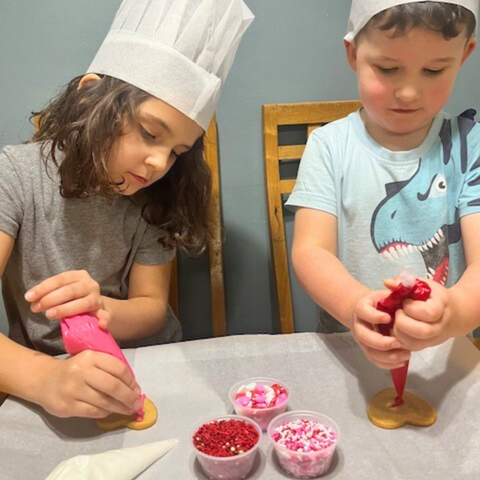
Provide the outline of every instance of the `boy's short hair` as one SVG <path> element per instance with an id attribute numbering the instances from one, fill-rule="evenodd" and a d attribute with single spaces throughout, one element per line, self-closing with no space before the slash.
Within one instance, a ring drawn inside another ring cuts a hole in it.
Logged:
<path id="1" fill-rule="evenodd" d="M 414 28 L 422 28 L 431 32 L 442 34 L 444 38 L 448 40 L 457 37 L 465 28 L 466 38 L 469 39 L 474 35 L 476 24 L 475 16 L 471 11 L 461 6 L 440 2 L 416 2 L 399 5 L 389 8 L 372 17 L 363 29 L 358 33 L 357 38 L 368 29 L 373 27 L 385 31 L 394 30 L 392 35 L 394 38 L 403 36 Z"/>

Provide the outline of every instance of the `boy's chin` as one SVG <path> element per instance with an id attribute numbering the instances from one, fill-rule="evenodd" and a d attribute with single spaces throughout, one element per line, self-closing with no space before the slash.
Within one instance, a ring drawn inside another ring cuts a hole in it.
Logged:
<path id="1" fill-rule="evenodd" d="M 384 129 L 394 134 L 401 135 L 408 135 L 413 134 L 417 132 L 429 129 L 434 119 L 419 118 L 409 117 L 411 118 L 399 119 L 386 119 L 382 122 Z"/>

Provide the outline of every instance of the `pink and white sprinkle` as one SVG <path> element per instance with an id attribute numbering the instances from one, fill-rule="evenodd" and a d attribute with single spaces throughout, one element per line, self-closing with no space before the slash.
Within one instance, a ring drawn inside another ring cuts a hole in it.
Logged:
<path id="1" fill-rule="evenodd" d="M 327 427 L 320 423 L 312 420 L 306 420 L 300 419 L 293 421 L 287 422 L 276 428 L 272 434 L 272 437 L 275 442 L 287 448 L 288 450 L 303 453 L 321 451 L 329 448 L 334 445 L 337 439 L 337 433 L 331 427 Z"/>

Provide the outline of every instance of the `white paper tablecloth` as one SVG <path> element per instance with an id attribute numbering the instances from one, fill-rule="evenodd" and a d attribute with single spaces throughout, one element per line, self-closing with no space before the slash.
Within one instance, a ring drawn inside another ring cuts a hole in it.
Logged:
<path id="1" fill-rule="evenodd" d="M 205 478 L 190 446 L 190 436 L 195 425 L 210 417 L 233 412 L 227 396 L 230 386 L 239 380 L 254 376 L 268 376 L 281 380 L 289 386 L 291 394 L 289 409 L 304 409 L 317 411 L 332 417 L 339 425 L 342 436 L 330 470 L 323 478 L 330 479 L 409 480 L 480 479 L 480 352 L 465 338 L 450 340 L 441 346 L 414 353 L 410 366 L 407 388 L 430 402 L 438 412 L 437 423 L 426 429 L 409 427 L 393 430 L 382 430 L 372 425 L 366 417 L 366 407 L 371 397 L 380 390 L 391 385 L 389 372 L 376 368 L 367 361 L 349 334 L 322 335 L 313 333 L 288 335 L 247 335 L 204 340 L 125 351 L 145 392 L 157 405 L 159 416 L 157 425 L 145 431 L 118 431 L 105 434 L 98 431 L 90 419 L 56 419 L 32 405 L 10 398 L 0 408 L 0 480 L 44 479 L 56 465 L 66 458 L 177 437 L 181 444 L 137 478 L 144 480 L 196 480 Z M 269 480 L 291 478 L 279 467 L 265 434 L 253 473 L 248 478 Z"/>

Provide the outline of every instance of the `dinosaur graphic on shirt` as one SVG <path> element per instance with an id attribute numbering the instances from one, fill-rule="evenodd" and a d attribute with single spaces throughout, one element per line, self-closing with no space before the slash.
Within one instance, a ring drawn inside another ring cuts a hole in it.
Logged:
<path id="1" fill-rule="evenodd" d="M 444 285 L 447 279 L 449 264 L 449 245 L 459 242 L 461 237 L 459 212 L 456 205 L 467 174 L 472 178 L 467 185 L 472 187 L 480 185 L 480 157 L 469 168 L 467 136 L 476 124 L 473 118 L 476 112 L 469 109 L 454 121 L 449 119 L 444 121 L 440 134 L 442 146 L 443 162 L 439 162 L 427 157 L 420 159 L 417 170 L 410 179 L 386 184 L 386 196 L 375 209 L 371 224 L 371 238 L 377 251 L 390 259 L 396 259 L 414 252 L 420 252 L 426 267 L 428 277 Z M 459 149 L 454 150 L 453 135 L 459 135 Z M 469 201 L 468 206 L 480 206 L 480 197 Z"/>

